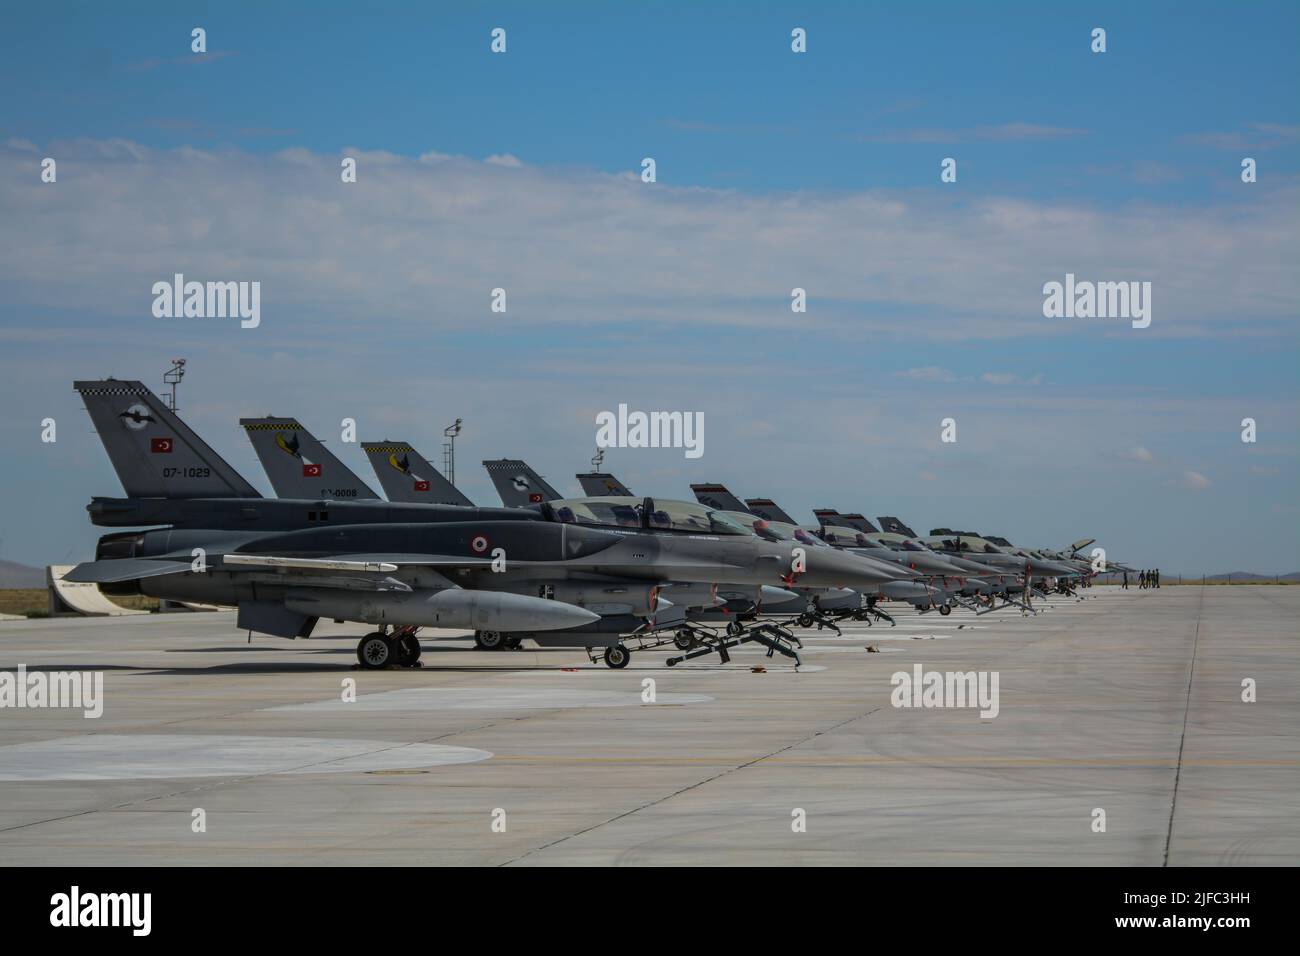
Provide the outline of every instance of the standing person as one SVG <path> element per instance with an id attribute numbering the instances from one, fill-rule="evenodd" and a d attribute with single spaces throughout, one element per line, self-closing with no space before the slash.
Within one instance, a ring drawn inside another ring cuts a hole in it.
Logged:
<path id="1" fill-rule="evenodd" d="M 1128 572 L 1126 569 L 1123 573 L 1123 582 L 1122 589 L 1129 589 L 1129 583 Z"/>
<path id="2" fill-rule="evenodd" d="M 1139 589 L 1146 589 L 1147 585 L 1147 572 L 1145 569 L 1140 572 L 1140 576 Z"/>
<path id="3" fill-rule="evenodd" d="M 1155 569 L 1155 584 L 1156 588 L 1160 588 L 1160 573 L 1159 569 Z"/>

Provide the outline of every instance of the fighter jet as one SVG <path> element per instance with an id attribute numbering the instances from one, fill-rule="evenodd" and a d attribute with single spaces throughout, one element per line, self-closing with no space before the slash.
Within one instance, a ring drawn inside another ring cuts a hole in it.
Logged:
<path id="1" fill-rule="evenodd" d="M 661 583 L 709 584 L 720 579 L 755 585 L 797 583 L 826 588 L 875 584 L 879 575 L 859 560 L 832 552 L 796 568 L 789 548 L 762 539 L 700 505 L 649 499 L 577 499 L 526 509 L 471 509 L 448 506 L 328 501 L 303 523 L 259 519 L 266 504 L 304 507 L 302 500 L 268 502 L 139 383 L 76 382 L 129 496 L 120 514 L 140 515 L 139 497 L 153 496 L 165 503 L 152 511 L 188 519 L 168 527 L 111 534 L 100 539 L 95 560 L 78 565 L 66 579 L 167 599 L 237 606 L 239 628 L 284 637 L 307 637 L 321 616 L 379 626 L 359 641 L 356 655 L 364 668 L 416 661 L 421 649 L 414 630 L 422 626 L 469 627 L 481 632 L 530 635 L 564 634 L 567 646 L 604 646 L 609 666 L 626 666 L 619 612 L 642 617 L 658 608 Z M 150 402 L 156 424 L 119 418 L 123 403 Z M 379 516 L 372 509 L 404 510 L 416 520 Z"/>
<path id="2" fill-rule="evenodd" d="M 815 509 L 814 514 L 819 523 L 822 538 L 833 546 L 851 548 L 856 553 L 865 554 L 878 560 L 900 564 L 926 576 L 927 581 L 935 590 L 936 600 L 929 607 L 918 605 L 918 610 L 925 612 L 937 609 L 943 615 L 948 615 L 960 596 L 970 597 L 990 589 L 986 583 L 970 576 L 969 569 L 960 567 L 949 560 L 921 547 L 908 548 L 905 538 L 880 531 L 865 516 L 856 513 L 842 514 L 833 509 Z"/>
<path id="3" fill-rule="evenodd" d="M 737 585 L 752 585 L 750 580 L 721 576 L 715 581 L 716 597 L 726 600 L 720 607 L 715 602 L 691 603 L 687 595 L 670 589 L 661 593 L 675 604 L 683 605 L 691 621 L 716 620 L 719 615 L 730 619 L 728 631 L 736 635 L 743 622 L 760 620 L 760 616 L 796 618 L 806 626 L 832 624 L 821 613 L 833 609 L 861 608 L 863 599 L 852 590 L 818 587 L 815 582 L 784 580 L 779 586 L 787 590 L 773 592 L 774 582 L 757 593 L 751 588 L 737 592 Z M 483 462 L 504 504 L 520 506 L 538 498 L 549 500 L 555 492 L 526 462 L 516 459 L 502 459 Z M 715 509 L 767 542 L 782 542 L 793 551 L 805 549 L 792 538 L 757 532 L 752 528 L 753 516 L 729 514 Z M 908 573 L 864 560 L 862 573 L 874 576 L 878 585 L 891 584 Z M 683 640 L 677 645 L 687 650 L 699 636 L 686 621 L 682 621 Z M 607 483 L 626 491 L 626 485 L 607 473 L 597 473 L 602 484 Z M 601 495 L 588 500 L 605 500 Z M 600 485 L 592 483 L 591 488 L 598 489 Z"/>
<path id="4" fill-rule="evenodd" d="M 862 549 L 855 547 L 849 551 L 893 576 L 893 580 L 883 582 L 875 588 L 861 591 L 858 609 L 854 609 L 844 599 L 818 598 L 816 604 L 819 611 L 859 619 L 876 618 L 894 623 L 892 616 L 877 607 L 876 601 L 881 597 L 906 601 L 919 608 L 934 607 L 936 592 L 922 580 L 924 572 L 893 561 L 884 561 Z M 719 482 L 690 486 L 698 501 L 714 505 L 728 505 L 743 512 L 753 522 L 756 518 L 758 532 L 797 542 L 804 547 L 837 547 L 812 529 L 798 525 L 770 499 L 748 499 L 743 503 Z M 732 513 L 739 520 L 742 515 Z"/>
<path id="5" fill-rule="evenodd" d="M 273 467 L 283 498 L 266 499 L 140 381 L 110 379 L 74 382 L 126 493 L 126 498 L 94 497 L 87 509 L 95 526 L 127 528 L 162 525 L 178 528 L 281 531 L 340 524 L 480 520 L 541 520 L 536 510 L 389 502 L 377 498 L 369 489 L 302 429 L 280 427 L 296 420 L 260 420 L 274 427 L 248 431 Z M 356 491 L 356 496 L 334 496 L 332 491 Z"/>

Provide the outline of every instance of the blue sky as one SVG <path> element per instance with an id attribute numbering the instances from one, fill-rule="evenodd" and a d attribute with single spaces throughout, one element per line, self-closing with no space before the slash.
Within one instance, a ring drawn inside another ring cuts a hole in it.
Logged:
<path id="1" fill-rule="evenodd" d="M 743 494 L 771 494 L 802 515 L 815 505 L 901 514 L 910 524 L 971 526 L 1037 545 L 1096 535 L 1119 558 L 1181 570 L 1300 571 L 1300 346 L 1295 252 L 1300 212 L 1300 8 L 1295 4 L 636 4 L 164 4 L 6 9 L 0 43 L 0 251 L 0 395 L 5 401 L 6 482 L 26 503 L 0 511 L 0 557 L 35 563 L 80 557 L 96 538 L 80 509 L 87 497 L 120 490 L 69 387 L 72 377 L 139 377 L 154 386 L 173 354 L 190 358 L 182 411 L 249 478 L 262 478 L 233 422 L 240 414 L 298 414 L 323 434 L 344 414 L 436 454 L 442 425 L 464 416 L 460 481 L 476 500 L 493 500 L 477 458 L 519 454 L 565 482 L 592 454 L 594 411 L 618 406 L 703 409 L 709 425 L 701 463 L 667 451 L 612 450 L 606 462 L 637 490 L 684 495 L 687 480 L 725 480 Z M 264 325 L 256 331 L 153 319 L 148 287 L 173 274 L 263 282 Z M 1070 271 L 1094 279 L 1153 281 L 1153 326 L 1043 319 L 1041 285 Z M 500 284 L 511 292 L 508 318 L 487 314 L 487 290 Z M 46 414 L 68 425 L 53 447 L 35 441 Z M 342 155 L 359 157 L 359 182 L 342 187 L 336 170 Z M 958 419 L 958 445 L 939 447 L 938 420 Z M 1238 437 L 1243 416 L 1259 420 L 1260 442 L 1246 447 Z M 209 56 L 189 53 L 191 27 L 207 29 Z M 809 314 L 790 314 L 791 287 L 808 288 Z M 39 183 L 41 157 L 59 159 L 59 183 Z M 507 29 L 508 54 L 488 53 L 489 30 Z M 958 158 L 958 183 L 939 183 L 939 161 Z M 636 180 L 642 157 L 656 158 L 658 184 Z M 808 54 L 789 52 L 792 27 L 808 29 Z M 1241 157 L 1258 160 L 1259 183 L 1240 182 Z M 1105 27 L 1109 51 L 1091 54 L 1089 32 Z M 366 477 L 358 450 L 341 455 Z"/>

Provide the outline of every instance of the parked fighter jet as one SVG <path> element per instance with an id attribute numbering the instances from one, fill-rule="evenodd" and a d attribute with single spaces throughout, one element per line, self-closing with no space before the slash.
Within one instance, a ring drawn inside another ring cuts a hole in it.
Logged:
<path id="1" fill-rule="evenodd" d="M 848 549 L 853 553 L 892 574 L 894 580 L 881 583 L 877 588 L 863 591 L 862 596 L 865 600 L 863 607 L 867 614 L 894 623 L 892 617 L 875 605 L 879 597 L 906 601 L 921 609 L 935 606 L 936 592 L 922 580 L 925 572 L 891 560 L 885 561 L 863 549 L 855 546 Z M 805 546 L 818 546 L 845 547 L 829 541 L 812 529 L 799 526 L 770 499 L 749 499 L 743 504 L 721 484 L 691 485 L 698 500 L 714 503 L 728 503 L 761 520 L 770 533 L 786 535 Z M 835 611 L 834 607 L 818 600 L 819 608 L 824 611 Z"/>
<path id="2" fill-rule="evenodd" d="M 125 491 L 127 498 L 94 497 L 87 508 L 93 524 L 108 527 L 167 525 L 176 528 L 282 531 L 342 524 L 480 520 L 542 520 L 534 509 L 470 508 L 447 505 L 388 502 L 374 497 L 337 499 L 324 494 L 335 466 L 312 443 L 303 444 L 301 430 L 280 436 L 288 446 L 307 456 L 308 463 L 296 465 L 300 481 L 307 465 L 321 465 L 319 478 L 306 477 L 308 497 L 265 498 L 139 381 L 108 379 L 74 382 Z M 292 453 L 276 445 L 267 450 L 271 460 L 282 459 L 294 467 Z M 354 475 L 349 486 L 361 492 Z M 274 429 L 267 434 L 274 443 Z"/>
<path id="3" fill-rule="evenodd" d="M 770 584 L 759 594 L 751 588 L 737 593 L 736 585 L 751 585 L 750 579 L 727 576 L 715 579 L 717 597 L 725 598 L 726 604 L 718 608 L 715 601 L 688 605 L 686 609 L 692 621 L 716 620 L 719 614 L 730 619 L 729 632 L 736 635 L 743 621 L 756 619 L 760 611 L 767 616 L 799 617 L 805 625 L 831 623 L 819 616 L 822 609 L 862 607 L 861 597 L 853 591 L 841 588 L 829 589 L 812 582 L 786 578 L 781 585 L 787 591 L 774 593 Z M 524 505 L 527 499 L 546 498 L 555 491 L 522 460 L 503 459 L 484 462 L 504 504 Z M 769 542 L 784 542 L 792 551 L 805 549 L 792 537 L 754 531 L 751 516 L 731 514 L 716 508 L 718 514 L 736 521 L 737 525 Z M 875 577 L 877 586 L 892 586 L 899 579 L 916 575 L 863 559 L 862 571 Z M 683 649 L 690 645 L 692 632 L 690 622 L 682 621 Z M 665 590 L 664 595 L 675 604 L 689 600 L 687 595 Z M 626 490 L 626 486 L 608 473 L 597 473 L 610 484 Z M 803 617 L 809 609 L 809 598 L 818 597 L 809 618 Z M 862 588 L 875 595 L 877 588 Z M 606 499 L 598 496 L 587 500 L 602 501 Z M 818 560 L 824 563 L 827 557 L 822 555 Z"/>
<path id="4" fill-rule="evenodd" d="M 578 499 L 492 514 L 478 508 L 323 500 L 304 522 L 259 521 L 259 509 L 274 503 L 300 509 L 305 501 L 268 502 L 138 382 L 76 382 L 129 496 L 119 514 L 142 514 L 137 495 L 152 495 L 165 503 L 152 511 L 190 519 L 164 528 L 107 535 L 100 540 L 95 560 L 78 565 L 66 578 L 168 599 L 238 606 L 238 627 L 278 636 L 308 637 L 320 616 L 380 626 L 358 642 L 357 657 L 365 668 L 415 661 L 420 651 L 414 629 L 430 625 L 532 635 L 564 631 L 581 646 L 606 646 L 606 663 L 622 667 L 628 660 L 614 611 L 643 616 L 657 608 L 659 586 L 667 581 L 708 585 L 718 579 L 760 585 L 793 582 L 823 587 L 866 586 L 880 580 L 877 572 L 853 557 L 830 552 L 794 570 L 789 548 L 757 537 L 701 505 L 649 499 Z M 378 515 L 373 508 L 422 516 L 414 521 Z M 341 511 L 362 521 L 330 519 L 339 505 Z M 204 526 L 190 512 L 218 520 Z"/>
<path id="5" fill-rule="evenodd" d="M 907 548 L 905 538 L 879 531 L 865 516 L 856 513 L 842 514 L 833 509 L 814 509 L 823 539 L 834 546 L 848 548 L 882 561 L 897 563 L 925 575 L 928 583 L 935 589 L 935 602 L 928 607 L 917 605 L 922 612 L 937 609 L 942 615 L 948 615 L 960 596 L 971 598 L 978 593 L 987 593 L 991 589 L 987 583 L 971 576 L 969 570 L 927 549 L 919 547 Z"/>

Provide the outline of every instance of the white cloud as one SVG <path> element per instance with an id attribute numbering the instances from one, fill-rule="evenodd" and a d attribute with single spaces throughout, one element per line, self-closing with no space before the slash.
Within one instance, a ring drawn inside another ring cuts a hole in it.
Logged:
<path id="1" fill-rule="evenodd" d="M 496 154 L 490 155 L 483 161 L 489 164 L 512 168 L 518 168 L 523 166 L 523 162 L 513 155 L 508 154 Z"/>
<path id="2" fill-rule="evenodd" d="M 1144 463 L 1152 463 L 1155 459 L 1154 455 L 1147 449 L 1141 446 L 1135 446 L 1126 456 L 1131 460 Z"/>
<path id="3" fill-rule="evenodd" d="M 468 327 L 488 318 L 488 290 L 505 287 L 512 321 L 788 328 L 790 288 L 809 290 L 808 326 L 918 339 L 1005 338 L 1015 335 L 1132 334 L 1126 324 L 1043 319 L 1041 285 L 1070 271 L 1081 276 L 1134 276 L 1154 281 L 1156 313 L 1146 338 L 1169 334 L 1240 335 L 1294 321 L 1300 281 L 1289 252 L 1300 244 L 1296 187 L 1251 189 L 1231 204 L 1194 210 L 1148 202 L 1106 209 L 1019 199 L 882 192 L 765 194 L 641 183 L 620 173 L 530 167 L 503 153 L 482 161 L 432 152 L 419 159 L 358 149 L 358 183 L 341 183 L 338 156 L 294 148 L 267 155 L 231 150 L 151 150 L 123 140 L 75 140 L 42 147 L 61 161 L 58 186 L 41 185 L 26 149 L 0 148 L 0 277 L 12 305 L 135 316 L 148 306 L 150 284 L 179 270 L 196 277 L 261 279 L 265 322 L 288 313 L 311 316 L 314 325 L 381 313 L 389 323 Z"/>
<path id="4" fill-rule="evenodd" d="M 946 369 L 935 366 L 925 366 L 895 372 L 896 376 L 916 381 L 933 382 L 951 382 L 955 380 L 953 373 Z"/>
<path id="5" fill-rule="evenodd" d="M 1183 480 L 1185 485 L 1190 488 L 1197 490 L 1209 488 L 1212 484 L 1210 480 L 1199 472 L 1188 470 L 1183 472 Z"/>

